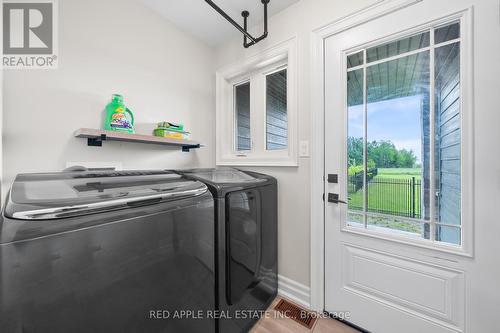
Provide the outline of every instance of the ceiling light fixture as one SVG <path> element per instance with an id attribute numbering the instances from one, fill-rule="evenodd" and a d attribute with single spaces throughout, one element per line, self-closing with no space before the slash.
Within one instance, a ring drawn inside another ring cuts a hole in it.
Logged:
<path id="1" fill-rule="evenodd" d="M 241 26 L 235 21 L 225 12 L 212 1 L 210 0 L 204 0 L 222 16 L 244 35 L 243 44 L 244 47 L 247 48 L 253 45 L 266 38 L 268 34 L 267 25 L 268 14 L 267 13 L 267 6 L 271 0 L 260 0 L 264 6 L 264 31 L 262 35 L 258 37 L 253 37 L 247 30 L 247 20 L 250 13 L 245 10 L 241 14 L 244 20 L 244 24 L 243 27 Z"/>

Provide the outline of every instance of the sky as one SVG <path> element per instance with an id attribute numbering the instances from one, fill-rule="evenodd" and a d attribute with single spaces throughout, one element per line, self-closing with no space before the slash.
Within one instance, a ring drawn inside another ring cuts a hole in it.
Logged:
<path id="1" fill-rule="evenodd" d="M 368 118 L 368 141 L 389 140 L 393 142 L 397 149 L 403 149 L 412 150 L 417 158 L 417 163 L 421 163 L 422 158 L 421 153 L 422 132 L 421 117 L 421 95 L 414 95 L 412 96 L 392 99 L 368 104 L 367 110 Z M 357 105 L 348 108 L 348 135 L 355 137 L 363 137 L 363 105 Z"/>

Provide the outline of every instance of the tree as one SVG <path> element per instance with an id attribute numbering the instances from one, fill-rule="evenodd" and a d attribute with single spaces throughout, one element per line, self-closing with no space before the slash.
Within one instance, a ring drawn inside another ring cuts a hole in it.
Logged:
<path id="1" fill-rule="evenodd" d="M 373 141 L 368 143 L 368 156 L 373 159 L 377 168 L 387 168 L 396 167 L 396 163 L 398 154 L 397 150 L 393 143 L 389 140 L 382 140 L 380 141 Z"/>
<path id="2" fill-rule="evenodd" d="M 351 137 L 349 136 L 347 141 L 348 145 L 348 160 L 349 158 L 348 164 L 349 166 L 362 165 L 363 161 L 363 138 L 359 138 Z"/>
<path id="3" fill-rule="evenodd" d="M 398 151 L 397 163 L 397 167 L 404 168 L 412 168 L 416 166 L 416 161 L 417 159 L 412 150 L 410 150 L 402 149 Z"/>
<path id="4" fill-rule="evenodd" d="M 378 141 L 372 141 L 367 143 L 368 159 L 368 167 L 385 168 L 411 168 L 415 167 L 417 159 L 412 150 L 402 149 L 398 150 L 390 140 L 380 140 Z M 362 171 L 364 145 L 363 144 L 363 138 L 348 137 L 348 163 L 350 168 L 356 166 L 361 167 Z"/>

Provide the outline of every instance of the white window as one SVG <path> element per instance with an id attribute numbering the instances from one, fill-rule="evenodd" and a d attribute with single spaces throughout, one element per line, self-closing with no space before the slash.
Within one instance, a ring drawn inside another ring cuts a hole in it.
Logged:
<path id="1" fill-rule="evenodd" d="M 217 72 L 217 165 L 284 166 L 297 166 L 296 138 L 297 128 L 295 74 L 295 40 L 293 39 L 238 63 L 224 68 Z"/>

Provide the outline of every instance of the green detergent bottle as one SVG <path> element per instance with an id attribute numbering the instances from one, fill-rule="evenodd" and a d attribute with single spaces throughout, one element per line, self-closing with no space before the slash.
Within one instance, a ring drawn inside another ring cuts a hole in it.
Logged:
<path id="1" fill-rule="evenodd" d="M 118 94 L 112 94 L 112 100 L 106 107 L 105 130 L 125 132 L 128 133 L 134 133 L 134 118 L 133 114 L 129 109 L 125 107 L 122 96 Z"/>

